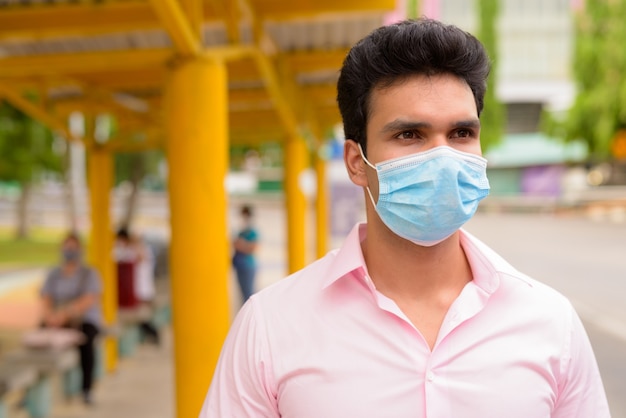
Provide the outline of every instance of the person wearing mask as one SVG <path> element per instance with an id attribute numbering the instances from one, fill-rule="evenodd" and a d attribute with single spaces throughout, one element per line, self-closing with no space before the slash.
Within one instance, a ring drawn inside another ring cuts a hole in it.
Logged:
<path id="1" fill-rule="evenodd" d="M 41 290 L 41 296 L 43 307 L 42 326 L 53 328 L 74 328 L 80 331 L 84 337 L 78 348 L 80 355 L 80 363 L 82 374 L 82 391 L 83 399 L 86 404 L 91 404 L 92 400 L 91 392 L 95 362 L 95 350 L 94 343 L 102 323 L 102 314 L 100 304 L 102 285 L 98 272 L 84 263 L 83 258 L 82 246 L 79 238 L 76 234 L 70 233 L 62 240 L 61 251 L 62 260 L 60 265 L 49 271 Z"/>
<path id="2" fill-rule="evenodd" d="M 489 191 L 485 159 L 481 156 L 480 120 L 490 63 L 483 45 L 475 37 L 454 26 L 428 19 L 403 21 L 376 29 L 353 47 L 346 56 L 337 81 L 338 103 L 345 131 L 344 162 L 351 181 L 363 190 L 367 222 L 356 225 L 341 247 L 294 274 L 253 295 L 240 310 L 225 341 L 200 417 L 364 418 L 397 417 L 479 418 L 490 417 L 525 418 L 608 418 L 610 414 L 597 363 L 584 327 L 569 300 L 553 289 L 519 272 L 480 240 L 462 229 Z"/>
<path id="3" fill-rule="evenodd" d="M 240 211 L 242 227 L 233 243 L 234 247 L 234 253 L 232 261 L 234 266 L 243 301 L 245 303 L 254 292 L 255 280 L 257 269 L 257 261 L 255 255 L 258 243 L 259 236 L 257 231 L 252 224 L 253 211 L 251 206 L 243 205 Z"/>

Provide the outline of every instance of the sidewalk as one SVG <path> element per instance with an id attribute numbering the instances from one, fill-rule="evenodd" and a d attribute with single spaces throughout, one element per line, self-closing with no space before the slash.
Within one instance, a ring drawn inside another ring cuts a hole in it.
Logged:
<path id="1" fill-rule="evenodd" d="M 79 398 L 66 403 L 63 398 L 61 380 L 57 377 L 53 379 L 53 400 L 50 418 L 144 418 L 174 418 L 173 358 L 171 327 L 162 328 L 161 346 L 146 344 L 139 345 L 134 355 L 128 358 L 120 358 L 116 372 L 104 374 L 94 387 L 94 404 L 91 408 L 84 406 Z M 44 269 L 23 269 L 0 274 L 0 354 L 11 351 L 19 346 L 21 332 L 36 325 L 39 317 L 38 308 L 38 293 L 44 274 Z M 28 418 L 26 411 L 14 408 L 20 398 L 16 398 L 9 401 L 8 418 Z"/>
<path id="2" fill-rule="evenodd" d="M 136 353 L 130 358 L 120 359 L 117 372 L 104 375 L 94 388 L 94 405 L 89 407 L 84 406 L 79 398 L 65 404 L 61 399 L 56 401 L 50 418 L 141 418 L 145 417 L 156 418 L 174 418 L 174 383 L 172 353 L 172 341 L 170 327 L 162 329 L 162 342 L 160 346 L 144 344 L 139 346 Z"/>

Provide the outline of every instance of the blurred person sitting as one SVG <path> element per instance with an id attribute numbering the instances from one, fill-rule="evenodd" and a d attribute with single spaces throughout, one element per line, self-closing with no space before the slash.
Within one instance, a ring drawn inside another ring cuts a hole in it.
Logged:
<path id="1" fill-rule="evenodd" d="M 42 322 L 44 327 L 55 328 L 73 328 L 78 330 L 85 336 L 79 346 L 80 360 L 82 375 L 82 387 L 83 399 L 86 404 L 91 404 L 92 400 L 91 395 L 95 357 L 94 341 L 99 332 L 102 320 L 102 314 L 100 304 L 100 297 L 102 289 L 100 277 L 96 270 L 84 264 L 82 256 L 82 247 L 79 237 L 73 233 L 69 233 L 62 242 L 61 249 L 62 260 L 60 265 L 52 269 L 48 274 L 41 290 L 43 309 Z"/>

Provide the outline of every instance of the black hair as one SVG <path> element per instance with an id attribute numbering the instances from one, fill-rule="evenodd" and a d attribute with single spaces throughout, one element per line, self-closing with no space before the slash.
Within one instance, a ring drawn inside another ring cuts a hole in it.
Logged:
<path id="1" fill-rule="evenodd" d="M 130 235 L 128 230 L 127 227 L 121 227 L 117 232 L 116 237 L 123 240 L 128 240 L 130 239 Z"/>
<path id="2" fill-rule="evenodd" d="M 69 242 L 73 242 L 79 247 L 83 246 L 82 245 L 81 239 L 79 235 L 74 231 L 69 231 L 64 237 L 62 243 L 65 244 Z"/>
<path id="3" fill-rule="evenodd" d="M 472 91 L 479 116 L 483 108 L 486 83 L 490 68 L 489 58 L 482 44 L 472 35 L 452 25 L 447 25 L 431 19 L 422 18 L 415 20 L 407 20 L 376 29 L 352 47 L 343 63 L 337 85 L 337 101 L 343 121 L 345 137 L 360 143 L 365 153 L 366 145 L 366 133 L 371 95 L 374 89 L 387 87 L 415 75 L 425 75 L 452 74 L 465 81 Z"/>
<path id="4" fill-rule="evenodd" d="M 249 205 L 245 205 L 241 207 L 241 212 L 240 210 L 241 215 L 252 218 L 251 217 L 253 216 L 253 210 L 251 206 Z"/>

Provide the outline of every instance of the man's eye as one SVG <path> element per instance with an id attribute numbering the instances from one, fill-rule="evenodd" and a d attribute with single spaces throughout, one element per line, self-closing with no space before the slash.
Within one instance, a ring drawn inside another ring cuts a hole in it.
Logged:
<path id="1" fill-rule="evenodd" d="M 456 132 L 456 136 L 459 137 L 464 138 L 473 136 L 472 135 L 472 131 L 465 129 L 461 129 Z"/>
<path id="2" fill-rule="evenodd" d="M 400 138 L 405 139 L 410 139 L 415 138 L 415 133 L 411 131 L 403 131 L 399 136 Z"/>

